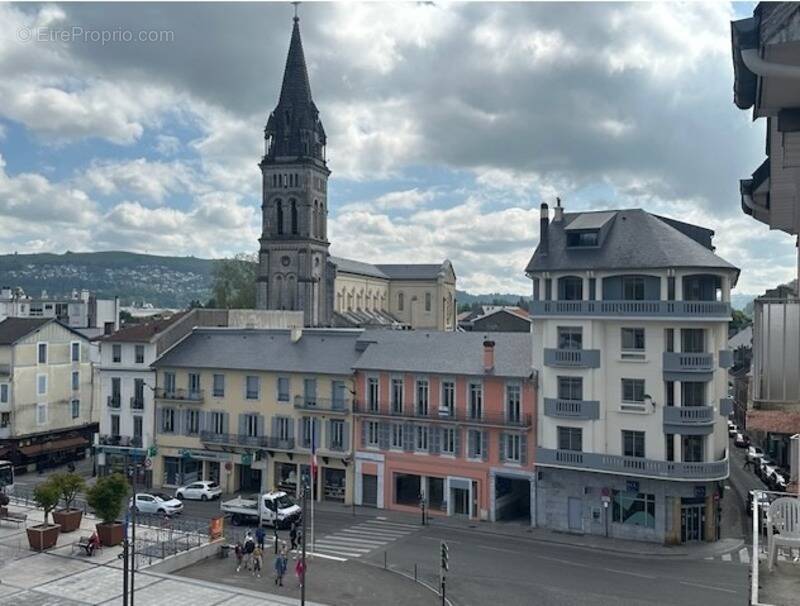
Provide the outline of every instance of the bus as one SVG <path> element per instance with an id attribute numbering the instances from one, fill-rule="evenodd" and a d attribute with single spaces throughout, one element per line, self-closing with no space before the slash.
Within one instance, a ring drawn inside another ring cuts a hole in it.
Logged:
<path id="1" fill-rule="evenodd" d="M 14 467 L 11 461 L 4 460 L 0 460 L 0 492 L 10 495 L 14 493 Z"/>

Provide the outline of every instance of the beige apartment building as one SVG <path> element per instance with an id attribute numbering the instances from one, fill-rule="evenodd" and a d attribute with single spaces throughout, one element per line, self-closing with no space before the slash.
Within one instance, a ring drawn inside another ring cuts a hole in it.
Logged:
<path id="1" fill-rule="evenodd" d="M 19 470 L 25 467 L 29 471 L 84 457 L 91 444 L 92 436 L 97 427 L 92 404 L 92 374 L 88 341 L 83 335 L 51 318 L 8 318 L 0 323 L 0 458 L 11 460 Z"/>
<path id="2" fill-rule="evenodd" d="M 156 360 L 155 419 L 157 452 L 153 470 L 153 483 L 171 488 L 201 479 L 218 481 L 225 492 L 261 492 L 279 488 L 295 496 L 299 478 L 309 477 L 314 441 L 319 471 L 315 491 L 318 499 L 350 503 L 352 496 L 352 367 L 357 357 L 360 330 L 197 328 Z"/>

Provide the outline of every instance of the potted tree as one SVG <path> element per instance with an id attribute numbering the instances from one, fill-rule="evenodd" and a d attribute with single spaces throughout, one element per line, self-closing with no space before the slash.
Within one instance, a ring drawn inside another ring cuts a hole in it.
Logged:
<path id="1" fill-rule="evenodd" d="M 122 474 L 116 473 L 100 478 L 87 492 L 87 502 L 101 520 L 96 526 L 98 536 L 102 544 L 106 546 L 112 546 L 120 544 L 124 537 L 124 525 L 118 521 L 123 507 L 123 501 L 128 492 L 128 482 Z"/>
<path id="2" fill-rule="evenodd" d="M 53 512 L 53 516 L 54 522 L 60 525 L 62 533 L 72 532 L 79 528 L 82 518 L 82 511 L 72 506 L 78 493 L 85 488 L 85 483 L 82 477 L 74 473 L 60 473 L 52 476 L 51 479 L 59 489 L 60 495 L 64 504 L 64 508 Z"/>
<path id="3" fill-rule="evenodd" d="M 50 514 L 57 506 L 61 496 L 58 486 L 50 478 L 35 487 L 33 494 L 34 501 L 44 511 L 43 523 L 26 529 L 30 547 L 35 550 L 42 551 L 50 548 L 56 545 L 60 531 L 60 526 L 57 524 L 49 524 L 49 520 Z"/>

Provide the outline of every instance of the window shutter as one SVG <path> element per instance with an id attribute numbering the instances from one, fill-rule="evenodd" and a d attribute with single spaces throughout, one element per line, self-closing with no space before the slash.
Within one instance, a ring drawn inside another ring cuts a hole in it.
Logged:
<path id="1" fill-rule="evenodd" d="M 479 433 L 482 444 L 482 458 L 484 461 L 488 461 L 488 451 L 489 447 L 488 432 L 484 430 Z"/>
<path id="2" fill-rule="evenodd" d="M 506 461 L 506 433 L 500 433 L 498 437 L 499 439 L 499 459 L 501 463 Z"/>
<path id="3" fill-rule="evenodd" d="M 435 426 L 430 428 L 429 429 L 429 441 L 430 439 L 429 447 L 430 445 L 429 452 L 432 454 L 439 454 L 441 450 L 441 436 L 443 429 Z"/>
<path id="4" fill-rule="evenodd" d="M 241 412 L 238 416 L 238 431 L 239 435 L 246 435 L 247 431 L 247 415 Z"/>
<path id="5" fill-rule="evenodd" d="M 318 449 L 322 446 L 321 426 L 319 419 L 313 417 L 312 421 L 313 427 L 313 432 L 312 439 L 313 439 L 317 449 Z M 310 449 L 313 445 L 309 444 Z"/>
<path id="6" fill-rule="evenodd" d="M 257 435 L 259 436 L 263 436 L 264 434 L 264 423 L 265 419 L 263 415 L 259 414 L 257 416 Z"/>
<path id="7" fill-rule="evenodd" d="M 183 435 L 190 435 L 190 416 L 192 413 L 192 409 L 186 409 L 182 411 L 181 410 L 179 415 L 177 415 L 181 417 L 181 429 L 180 433 Z"/>
<path id="8" fill-rule="evenodd" d="M 176 434 L 183 434 L 183 424 L 184 416 L 179 409 L 171 408 L 173 412 L 174 432 Z"/>
<path id="9" fill-rule="evenodd" d="M 343 423 L 342 444 L 342 450 L 345 452 L 349 450 L 350 423 L 346 421 Z"/>
<path id="10" fill-rule="evenodd" d="M 295 421 L 293 418 L 289 418 L 288 420 L 287 435 L 290 439 L 294 436 L 295 430 L 294 425 Z"/>
<path id="11" fill-rule="evenodd" d="M 326 439 L 325 443 L 328 450 L 331 450 L 332 442 L 331 438 L 332 434 L 333 426 L 333 420 L 329 419 L 327 424 L 326 431 Z"/>
<path id="12" fill-rule="evenodd" d="M 454 454 L 457 458 L 461 455 L 461 439 L 462 433 L 460 428 L 456 426 L 454 429 Z"/>
<path id="13" fill-rule="evenodd" d="M 415 433 L 415 425 L 412 423 L 405 423 L 403 427 L 403 446 L 405 451 L 414 451 Z"/>
<path id="14" fill-rule="evenodd" d="M 387 422 L 380 422 L 379 425 L 378 438 L 379 436 L 379 447 L 383 450 L 389 450 L 390 439 L 391 425 Z"/>
<path id="15" fill-rule="evenodd" d="M 229 414 L 230 413 L 227 412 L 223 413 L 223 433 L 227 434 L 230 433 L 229 422 Z"/>
<path id="16" fill-rule="evenodd" d="M 156 433 L 165 433 L 163 429 L 164 427 L 163 414 L 163 407 L 156 407 Z"/>
<path id="17" fill-rule="evenodd" d="M 361 432 L 361 447 L 366 448 L 368 444 L 367 437 L 368 439 L 368 422 L 362 418 L 360 422 Z"/>
<path id="18" fill-rule="evenodd" d="M 198 428 L 199 432 L 203 432 L 206 431 L 206 412 L 202 411 L 199 411 Z"/>
<path id="19" fill-rule="evenodd" d="M 520 461 L 521 465 L 526 466 L 528 461 L 527 443 L 528 437 L 526 433 L 522 433 L 520 436 Z"/>
<path id="20" fill-rule="evenodd" d="M 276 415 L 271 418 L 271 437 L 275 438 L 279 437 L 279 429 L 278 431 L 279 423 L 279 416 Z"/>

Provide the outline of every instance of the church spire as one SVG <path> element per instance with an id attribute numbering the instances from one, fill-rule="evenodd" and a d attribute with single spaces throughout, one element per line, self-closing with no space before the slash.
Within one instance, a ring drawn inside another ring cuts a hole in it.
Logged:
<path id="1" fill-rule="evenodd" d="M 295 12 L 291 37 L 278 104 L 270 115 L 265 131 L 267 142 L 267 151 L 265 159 L 278 161 L 281 157 L 292 161 L 299 157 L 313 158 L 324 162 L 325 133 L 319 118 L 319 113 L 312 99 L 311 90 L 295 4 Z"/>

